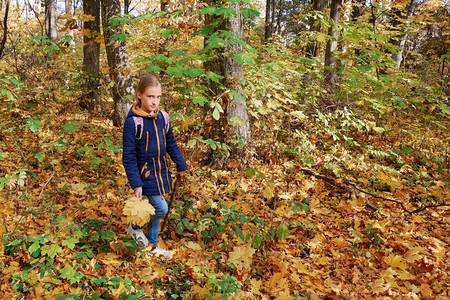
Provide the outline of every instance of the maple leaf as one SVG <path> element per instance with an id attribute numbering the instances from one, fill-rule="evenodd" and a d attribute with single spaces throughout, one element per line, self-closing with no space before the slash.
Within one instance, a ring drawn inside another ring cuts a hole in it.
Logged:
<path id="1" fill-rule="evenodd" d="M 53 258 L 59 253 L 63 252 L 62 248 L 57 244 L 54 244 L 50 245 L 44 245 L 41 249 L 41 253 L 42 255 L 46 255 L 51 258 Z"/>
<path id="2" fill-rule="evenodd" d="M 233 263 L 237 267 L 243 269 L 249 269 L 252 261 L 252 257 L 256 250 L 251 247 L 251 244 L 248 244 L 244 246 L 235 246 L 229 256 L 228 261 L 228 262 Z"/>
<path id="3" fill-rule="evenodd" d="M 80 281 L 83 276 L 83 274 L 79 272 L 78 272 L 70 265 L 68 265 L 64 268 L 60 269 L 61 276 L 60 274 L 60 276 L 61 278 L 69 280 L 71 284 L 75 283 Z"/>
<path id="4" fill-rule="evenodd" d="M 382 278 L 380 278 L 369 284 L 371 286 L 372 290 L 373 293 L 378 294 L 382 293 L 388 290 L 390 286 L 389 283 L 385 283 L 385 280 Z"/>
<path id="5" fill-rule="evenodd" d="M 123 209 L 123 213 L 126 217 L 126 222 L 134 224 L 139 226 L 143 226 L 150 221 L 150 216 L 154 214 L 155 212 L 154 208 L 149 202 L 145 200 L 141 200 L 136 197 L 132 197 L 126 201 Z"/>
<path id="6" fill-rule="evenodd" d="M 404 270 L 408 268 L 408 265 L 404 260 L 402 256 L 392 254 L 387 257 L 384 258 L 384 261 L 389 265 L 394 268 L 398 268 Z"/>

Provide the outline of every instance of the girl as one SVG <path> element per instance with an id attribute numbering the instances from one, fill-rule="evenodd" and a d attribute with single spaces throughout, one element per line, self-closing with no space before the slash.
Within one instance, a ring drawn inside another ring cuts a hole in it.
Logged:
<path id="1" fill-rule="evenodd" d="M 159 105 L 162 91 L 161 86 L 157 77 L 150 74 L 142 77 L 136 90 L 137 101 L 130 110 L 124 125 L 123 136 L 123 163 L 130 185 L 134 190 L 135 196 L 140 199 L 144 196 L 148 197 L 149 201 L 155 209 L 155 215 L 151 216 L 146 237 L 140 227 L 132 224 L 128 226 L 127 232 L 138 242 L 145 246 L 151 245 L 151 252 L 171 258 L 171 252 L 157 247 L 160 220 L 168 211 L 168 207 L 163 195 L 172 189 L 172 178 L 167 166 L 166 152 L 177 165 L 177 175 L 182 178 L 188 167 L 184 158 L 175 140 L 167 113 L 159 110 Z"/>

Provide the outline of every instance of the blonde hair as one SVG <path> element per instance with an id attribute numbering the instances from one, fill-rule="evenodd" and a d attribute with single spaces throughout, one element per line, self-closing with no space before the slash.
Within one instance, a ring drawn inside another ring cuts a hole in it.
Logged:
<path id="1" fill-rule="evenodd" d="M 137 95 L 139 94 L 143 94 L 148 87 L 156 87 L 161 85 L 157 76 L 153 74 L 147 74 L 142 76 L 137 86 L 136 91 L 136 96 L 137 102 L 139 106 L 141 105 L 141 101 L 138 97 Z"/>

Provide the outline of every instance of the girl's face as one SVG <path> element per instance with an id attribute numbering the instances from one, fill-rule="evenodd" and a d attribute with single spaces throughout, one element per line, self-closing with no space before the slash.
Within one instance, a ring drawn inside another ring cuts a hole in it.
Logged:
<path id="1" fill-rule="evenodd" d="M 159 86 L 151 86 L 147 87 L 143 93 L 137 93 L 138 98 L 141 100 L 141 108 L 148 113 L 154 112 L 157 108 L 160 102 L 161 94 L 161 85 L 157 85 Z"/>

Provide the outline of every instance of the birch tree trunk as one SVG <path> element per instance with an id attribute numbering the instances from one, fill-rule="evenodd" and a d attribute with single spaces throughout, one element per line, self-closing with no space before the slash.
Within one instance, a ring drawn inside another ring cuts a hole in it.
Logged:
<path id="1" fill-rule="evenodd" d="M 72 4 L 72 0 L 65 0 L 65 13 L 68 14 L 72 14 L 72 10 L 73 6 Z M 73 32 L 73 30 L 69 29 L 68 32 L 69 36 L 74 37 Z"/>
<path id="2" fill-rule="evenodd" d="M 327 43 L 325 57 L 325 63 L 324 67 L 325 77 L 325 83 L 330 90 L 331 93 L 334 93 L 335 88 L 336 84 L 336 65 L 336 59 L 334 55 L 334 51 L 336 51 L 338 44 L 339 31 L 337 25 L 340 19 L 342 3 L 343 0 L 332 0 L 331 7 L 330 17 L 332 21 L 332 25 L 329 29 L 328 33 L 331 38 Z"/>
<path id="3" fill-rule="evenodd" d="M 101 0 L 102 24 L 110 76 L 114 83 L 112 90 L 114 105 L 114 110 L 113 121 L 116 126 L 123 126 L 125 120 L 131 104 L 126 96 L 134 94 L 134 89 L 130 71 L 126 42 L 112 41 L 111 38 L 114 34 L 119 34 L 123 32 L 122 26 L 113 26 L 110 21 L 111 17 L 118 15 L 121 13 L 120 0 Z"/>
<path id="4" fill-rule="evenodd" d="M 395 54 L 394 53 L 393 58 L 396 62 L 396 68 L 399 69 L 403 60 L 403 55 L 408 37 L 408 34 L 406 33 L 407 29 L 406 27 L 405 29 L 403 29 L 396 43 L 395 44 L 399 47 L 399 51 Z M 406 9 L 406 13 L 405 20 L 407 20 L 412 17 L 417 7 L 419 2 L 416 0 L 411 0 L 407 6 Z"/>

